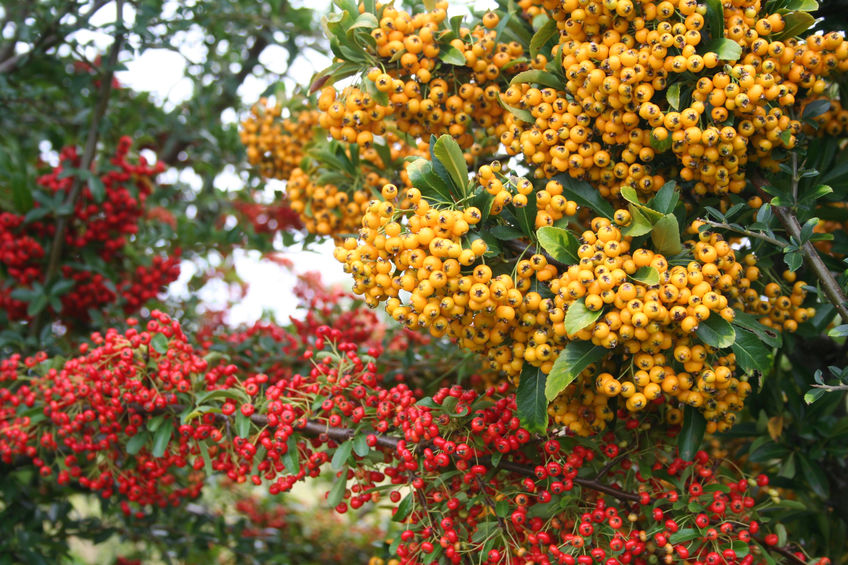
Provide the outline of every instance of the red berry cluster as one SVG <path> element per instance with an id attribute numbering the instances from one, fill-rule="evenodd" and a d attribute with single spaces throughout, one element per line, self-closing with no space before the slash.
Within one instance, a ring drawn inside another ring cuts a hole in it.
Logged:
<path id="1" fill-rule="evenodd" d="M 403 564 L 425 563 L 440 555 L 449 563 L 463 563 L 482 553 L 488 563 L 641 564 L 679 561 L 708 565 L 766 563 L 769 549 L 793 554 L 760 529 L 759 507 L 777 496 L 764 477 L 747 479 L 734 467 L 701 451 L 691 463 L 677 457 L 665 427 L 650 427 L 654 414 L 642 412 L 639 419 L 621 409 L 617 425 L 597 442 L 551 430 L 547 435 L 530 434 L 518 421 L 514 396 L 491 387 L 484 394 L 455 385 L 426 398 L 401 383 L 386 387 L 378 370 L 380 353 L 374 346 L 362 353 L 356 343 L 341 341 L 344 331 L 320 325 L 310 336 L 268 325 L 254 327 L 226 341 L 210 333 L 203 340 L 209 354 L 193 348 L 177 322 L 157 311 L 143 330 L 133 322 L 125 333 L 110 330 L 61 368 L 49 368 L 45 355 L 0 362 L 0 455 L 5 463 L 22 456 L 30 458 L 44 476 L 57 475 L 59 482 L 75 481 L 106 496 L 120 494 L 125 512 L 131 512 L 130 503 L 168 505 L 199 494 L 206 473 L 220 473 L 237 483 L 265 484 L 273 495 L 289 490 L 298 481 L 318 476 L 329 462 L 337 475 L 327 499 L 339 513 L 387 498 L 397 504 L 395 519 L 405 525 L 391 549 Z M 251 342 L 265 338 L 283 346 L 276 362 L 249 354 Z M 214 351 L 239 353 L 216 362 Z"/>
<path id="2" fill-rule="evenodd" d="M 269 204 L 265 204 L 257 202 L 245 202 L 235 201 L 233 206 L 243 219 L 251 225 L 255 233 L 268 235 L 272 236 L 279 232 L 301 230 L 303 225 L 297 212 L 293 211 L 286 202 L 276 202 Z"/>
<path id="3" fill-rule="evenodd" d="M 127 159 L 132 141 L 126 136 L 121 138 L 114 157 L 110 161 L 112 167 L 87 183 L 74 203 L 73 212 L 64 231 L 60 273 L 63 278 L 73 282 L 73 286 L 61 296 L 62 311 L 50 313 L 67 323 L 87 322 L 89 309 L 99 309 L 120 299 L 125 313 L 133 313 L 179 275 L 179 250 L 170 257 L 154 256 L 149 265 L 139 264 L 125 253 L 125 247 L 139 229 L 139 222 L 144 212 L 145 201 L 152 191 L 154 177 L 165 169 L 162 164 L 149 165 L 142 156 L 135 165 Z M 53 211 L 40 214 L 44 206 L 37 198 L 29 215 L 0 212 L 0 306 L 11 320 L 27 319 L 27 302 L 12 296 L 14 289 L 31 289 L 34 283 L 44 283 L 50 246 L 54 240 L 58 223 Z M 60 164 L 37 180 L 37 191 L 46 197 L 60 196 L 66 201 L 75 181 L 73 170 L 79 168 L 81 159 L 75 147 L 67 147 L 60 152 Z M 107 270 L 117 270 L 115 278 L 81 265 L 91 263 L 95 257 Z M 102 202 L 95 198 L 94 182 L 102 186 Z"/>

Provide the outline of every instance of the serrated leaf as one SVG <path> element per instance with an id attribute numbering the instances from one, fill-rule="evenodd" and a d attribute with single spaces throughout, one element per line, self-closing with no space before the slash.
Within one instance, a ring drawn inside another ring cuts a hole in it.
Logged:
<path id="1" fill-rule="evenodd" d="M 517 410 L 522 426 L 529 431 L 537 433 L 544 433 L 548 424 L 547 402 L 545 392 L 546 375 L 538 368 L 525 361 L 522 370 L 516 396 Z"/>
<path id="2" fill-rule="evenodd" d="M 450 188 L 432 169 L 432 163 L 428 160 L 423 158 L 419 158 L 408 164 L 406 169 L 413 186 L 421 191 L 423 197 L 432 202 L 437 203 L 445 203 L 449 204 L 453 202 L 451 197 Z"/>
<path id="3" fill-rule="evenodd" d="M 704 344 L 717 348 L 724 348 L 732 346 L 737 336 L 733 326 L 716 313 L 712 313 L 708 318 L 699 322 L 698 327 L 695 333 Z"/>
<path id="4" fill-rule="evenodd" d="M 549 226 L 545 226 L 540 228 L 535 232 L 540 245 L 551 257 L 560 262 L 568 265 L 577 263 L 579 259 L 577 252 L 579 245 L 576 237 L 569 230 L 561 228 Z"/>
<path id="5" fill-rule="evenodd" d="M 660 275 L 656 268 L 647 266 L 638 269 L 630 278 L 635 281 L 643 284 L 647 286 L 653 286 L 659 284 Z"/>
<path id="6" fill-rule="evenodd" d="M 571 304 L 566 313 L 564 321 L 565 328 L 568 335 L 573 335 L 596 321 L 602 315 L 603 310 L 592 311 L 587 308 L 585 304 L 585 300 L 581 300 Z"/>
<path id="7" fill-rule="evenodd" d="M 510 82 L 511 85 L 525 83 L 537 84 L 559 90 L 564 90 L 564 85 L 562 79 L 555 74 L 540 70 L 529 70 L 516 74 Z"/>
<path id="8" fill-rule="evenodd" d="M 604 358 L 610 352 L 606 349 L 587 341 L 573 341 L 568 343 L 564 350 L 560 353 L 547 377 L 547 382 L 545 386 L 545 397 L 551 402 L 588 367 Z"/>
<path id="9" fill-rule="evenodd" d="M 731 39 L 724 38 L 720 38 L 710 42 L 707 47 L 707 51 L 716 53 L 718 59 L 731 62 L 737 61 L 741 57 L 743 50 L 741 45 L 737 42 Z"/>
<path id="10" fill-rule="evenodd" d="M 531 39 L 529 48 L 531 58 L 535 58 L 545 44 L 557 34 L 556 20 L 548 19 L 536 32 Z"/>
<path id="11" fill-rule="evenodd" d="M 152 452 L 153 457 L 158 458 L 163 456 L 171 439 L 173 431 L 173 421 L 170 419 L 164 421 L 154 434 Z"/>
<path id="12" fill-rule="evenodd" d="M 452 136 L 445 134 L 438 138 L 433 147 L 433 153 L 435 158 L 444 166 L 453 182 L 460 192 L 462 197 L 466 197 L 466 191 L 468 184 L 468 171 L 462 150 Z"/>
<path id="13" fill-rule="evenodd" d="M 160 333 L 156 333 L 150 340 L 150 346 L 155 351 L 161 355 L 164 355 L 167 351 L 169 346 L 169 342 L 168 338 L 164 335 Z"/>
<path id="14" fill-rule="evenodd" d="M 765 373 L 771 368 L 771 352 L 757 336 L 746 330 L 740 330 L 735 332 L 735 339 L 732 345 L 732 349 L 736 357 L 736 361 L 737 365 L 747 372 L 758 371 Z"/>
<path id="15" fill-rule="evenodd" d="M 351 454 L 353 447 L 353 443 L 350 441 L 345 441 L 337 447 L 331 461 L 331 467 L 335 472 L 345 466 Z"/>
<path id="16" fill-rule="evenodd" d="M 236 435 L 241 438 L 247 438 L 250 432 L 251 424 L 250 418 L 246 416 L 239 410 L 235 415 L 235 427 Z"/>
<path id="17" fill-rule="evenodd" d="M 398 522 L 402 522 L 408 517 L 412 510 L 413 496 L 412 492 L 401 500 L 397 507 L 397 509 L 392 518 L 392 521 Z"/>
<path id="18" fill-rule="evenodd" d="M 684 418 L 682 428 L 678 436 L 678 446 L 680 458 L 686 461 L 691 461 L 701 444 L 706 428 L 706 419 L 697 409 L 687 405 L 684 408 Z"/>
<path id="19" fill-rule="evenodd" d="M 655 223 L 651 232 L 652 240 L 658 252 L 666 256 L 676 255 L 682 251 L 682 245 L 680 239 L 680 228 L 676 217 L 672 214 L 666 214 Z"/>
<path id="20" fill-rule="evenodd" d="M 342 501 L 346 490 L 347 478 L 346 466 L 341 472 L 340 476 L 336 477 L 327 498 L 327 502 L 329 507 L 333 508 L 339 505 Z"/>

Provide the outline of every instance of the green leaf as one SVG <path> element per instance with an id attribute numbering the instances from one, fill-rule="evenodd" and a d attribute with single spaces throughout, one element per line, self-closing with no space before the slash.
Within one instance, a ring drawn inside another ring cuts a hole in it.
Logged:
<path id="1" fill-rule="evenodd" d="M 687 405 L 684 408 L 684 419 L 682 428 L 678 436 L 678 440 L 679 456 L 684 460 L 689 461 L 693 459 L 695 454 L 700 446 L 706 429 L 706 419 L 697 409 Z"/>
<path id="2" fill-rule="evenodd" d="M 634 274 L 629 277 L 633 280 L 648 286 L 658 285 L 660 276 L 656 268 L 647 266 L 638 269 Z"/>
<path id="3" fill-rule="evenodd" d="M 414 494 L 410 493 L 401 500 L 397 507 L 396 511 L 392 517 L 392 521 L 397 522 L 402 522 L 408 517 L 412 510 L 413 499 L 413 495 Z"/>
<path id="4" fill-rule="evenodd" d="M 441 46 L 439 53 L 439 59 L 445 63 L 457 66 L 466 66 L 466 59 L 463 53 L 453 46 Z"/>
<path id="5" fill-rule="evenodd" d="M 810 120 L 823 114 L 829 110 L 831 106 L 831 100 L 824 98 L 822 99 L 813 100 L 806 104 L 801 116 L 802 120 Z"/>
<path id="6" fill-rule="evenodd" d="M 782 338 L 780 333 L 772 328 L 763 325 L 752 315 L 736 310 L 735 309 L 733 325 L 752 332 L 769 347 L 780 347 L 782 344 Z"/>
<path id="7" fill-rule="evenodd" d="M 352 442 L 353 446 L 353 450 L 356 455 L 360 457 L 364 457 L 368 455 L 370 451 L 367 441 L 367 435 L 363 433 L 359 433 L 353 438 Z"/>
<path id="8" fill-rule="evenodd" d="M 825 395 L 827 391 L 821 388 L 813 388 L 808 391 L 803 397 L 806 404 L 812 404 L 818 400 Z"/>
<path id="9" fill-rule="evenodd" d="M 787 38 L 798 36 L 810 28 L 815 22 L 815 17 L 807 12 L 803 11 L 797 11 L 782 15 L 786 26 L 780 33 L 771 35 L 769 40 L 780 40 Z"/>
<path id="10" fill-rule="evenodd" d="M 636 237 L 650 233 L 653 229 L 653 223 L 641 212 L 639 208 L 632 204 L 629 204 L 629 209 L 631 216 L 631 223 L 622 229 L 622 234 L 631 237 Z"/>
<path id="11" fill-rule="evenodd" d="M 164 355 L 167 351 L 169 346 L 169 342 L 168 338 L 164 335 L 160 333 L 156 333 L 150 340 L 150 345 L 155 351 L 161 355 Z"/>
<path id="12" fill-rule="evenodd" d="M 173 420 L 168 419 L 157 429 L 154 435 L 152 453 L 153 457 L 158 458 L 163 456 L 171 439 L 173 431 Z"/>
<path id="13" fill-rule="evenodd" d="M 435 157 L 446 169 L 456 187 L 460 190 L 463 197 L 466 196 L 466 191 L 468 184 L 468 172 L 467 165 L 462 150 L 452 136 L 445 134 L 438 138 L 433 147 L 433 152 Z"/>
<path id="14" fill-rule="evenodd" d="M 671 135 L 667 135 L 665 139 L 661 140 L 651 131 L 649 138 L 649 142 L 651 147 L 658 153 L 663 153 L 671 149 L 673 141 Z"/>
<path id="15" fill-rule="evenodd" d="M 549 401 L 553 400 L 587 368 L 592 364 L 601 360 L 610 352 L 606 349 L 586 341 L 573 341 L 568 343 L 564 350 L 558 356 L 548 376 L 545 388 L 545 396 Z"/>
<path id="16" fill-rule="evenodd" d="M 651 234 L 652 240 L 658 252 L 666 256 L 676 255 L 682 251 L 682 245 L 680 239 L 680 230 L 677 219 L 673 214 L 666 214 L 655 223 Z"/>
<path id="17" fill-rule="evenodd" d="M 524 234 L 520 231 L 505 225 L 498 225 L 490 229 L 491 235 L 500 240 L 507 241 L 523 237 Z M 538 238 L 538 231 L 537 236 Z"/>
<path id="18" fill-rule="evenodd" d="M 236 435 L 241 438 L 247 438 L 249 435 L 251 426 L 251 422 L 250 418 L 246 416 L 239 410 L 235 415 L 235 427 Z"/>
<path id="19" fill-rule="evenodd" d="M 596 321 L 603 313 L 603 308 L 593 312 L 586 307 L 585 299 L 572 303 L 569 307 L 566 313 L 564 321 L 565 328 L 568 335 L 573 335 Z"/>
<path id="20" fill-rule="evenodd" d="M 684 543 L 693 540 L 700 536 L 699 532 L 692 528 L 682 528 L 669 536 L 668 541 L 669 543 L 674 544 Z"/>
<path id="21" fill-rule="evenodd" d="M 806 456 L 799 453 L 798 458 L 801 464 L 801 469 L 804 477 L 814 492 L 822 498 L 827 498 L 830 490 L 830 486 L 821 464 L 812 464 Z"/>
<path id="22" fill-rule="evenodd" d="M 579 258 L 577 254 L 579 243 L 574 235 L 569 230 L 561 228 L 549 226 L 545 226 L 540 228 L 535 232 L 540 245 L 549 255 L 559 262 L 570 265 L 578 262 Z"/>
<path id="23" fill-rule="evenodd" d="M 828 336 L 833 337 L 844 337 L 848 336 L 848 324 L 843 324 L 833 328 L 828 332 Z"/>
<path id="24" fill-rule="evenodd" d="M 347 462 L 351 454 L 353 447 L 353 442 L 349 441 L 345 441 L 337 447 L 331 461 L 331 467 L 334 471 L 338 471 L 347 464 Z"/>
<path id="25" fill-rule="evenodd" d="M 736 358 L 737 365 L 747 372 L 758 371 L 765 373 L 771 368 L 771 352 L 755 334 L 745 330 L 740 330 L 735 332 L 736 336 L 732 348 Z"/>
<path id="26" fill-rule="evenodd" d="M 97 203 L 102 203 L 105 199 L 106 193 L 105 186 L 101 179 L 92 173 L 88 181 L 88 187 L 92 195 L 93 200 Z"/>
<path id="27" fill-rule="evenodd" d="M 789 457 L 785 459 L 778 472 L 778 476 L 788 478 L 790 479 L 794 477 L 796 473 L 795 456 L 793 452 Z"/>
<path id="28" fill-rule="evenodd" d="M 743 49 L 741 45 L 732 39 L 720 38 L 709 43 L 707 47 L 707 51 L 716 53 L 718 59 L 732 62 L 737 60 L 741 57 Z"/>
<path id="29" fill-rule="evenodd" d="M 818 10 L 819 6 L 818 2 L 815 0 L 789 0 L 783 3 L 782 9 L 790 11 L 805 11 L 812 12 Z M 778 545 L 784 545 L 783 543 Z"/>
<path id="30" fill-rule="evenodd" d="M 529 48 L 531 58 L 535 58 L 536 56 L 544 46 L 550 39 L 554 38 L 557 33 L 556 21 L 552 19 L 548 19 L 536 32 L 531 39 Z"/>
<path id="31" fill-rule="evenodd" d="M 327 498 L 327 503 L 329 507 L 333 508 L 339 505 L 342 501 L 346 490 L 347 478 L 347 469 L 346 467 L 340 472 L 340 476 L 336 477 Z"/>
<path id="32" fill-rule="evenodd" d="M 564 85 L 562 79 L 555 74 L 540 70 L 529 70 L 516 74 L 510 82 L 511 85 L 525 83 L 537 84 L 559 90 L 564 90 Z"/>
<path id="33" fill-rule="evenodd" d="M 672 212 L 676 206 L 679 199 L 679 194 L 676 189 L 677 185 L 675 181 L 669 181 L 663 185 L 649 203 L 652 208 L 660 213 L 667 214 Z"/>
<path id="34" fill-rule="evenodd" d="M 732 325 L 716 313 L 713 313 L 705 320 L 700 321 L 696 333 L 701 341 L 705 344 L 717 348 L 724 348 L 732 346 L 736 338 L 736 333 Z"/>
<path id="35" fill-rule="evenodd" d="M 545 396 L 545 389 L 546 375 L 538 368 L 525 361 L 522 370 L 516 396 L 517 410 L 522 426 L 531 432 L 544 433 L 548 424 L 548 415 L 547 411 L 548 403 Z"/>
<path id="36" fill-rule="evenodd" d="M 43 310 L 47 306 L 49 298 L 47 294 L 43 293 L 38 295 L 28 304 L 27 311 L 27 315 L 31 317 L 35 316 Z"/>
<path id="37" fill-rule="evenodd" d="M 676 111 L 680 109 L 680 83 L 678 82 L 669 86 L 666 91 L 666 98 L 668 102 L 672 109 Z"/>
<path id="38" fill-rule="evenodd" d="M 147 420 L 145 427 L 151 432 L 156 432 L 161 426 L 165 422 L 166 414 L 160 414 L 156 416 Z"/>
<path id="39" fill-rule="evenodd" d="M 706 20 L 707 28 L 713 40 L 724 37 L 724 21 L 722 0 L 706 0 L 707 11 Z"/>
<path id="40" fill-rule="evenodd" d="M 147 442 L 150 437 L 150 434 L 146 432 L 138 432 L 128 440 L 126 444 L 125 449 L 128 454 L 133 455 L 137 454 L 141 449 Z"/>
<path id="41" fill-rule="evenodd" d="M 511 113 L 516 117 L 522 121 L 529 123 L 534 123 L 535 119 L 530 111 L 522 109 L 517 108 L 510 105 L 503 101 L 503 97 L 499 96 L 500 103 L 505 109 Z"/>
<path id="42" fill-rule="evenodd" d="M 587 182 L 575 179 L 566 173 L 562 173 L 553 177 L 563 185 L 565 196 L 581 205 L 589 208 L 594 212 L 610 220 L 613 218 L 614 210 L 611 204 L 601 197 L 599 192 Z"/>
<path id="43" fill-rule="evenodd" d="M 411 182 L 414 187 L 419 189 L 424 197 L 434 203 L 452 203 L 450 188 L 433 170 L 431 162 L 424 158 L 419 158 L 407 165 L 407 172 Z"/>
<path id="44" fill-rule="evenodd" d="M 281 460 L 287 472 L 292 475 L 297 475 L 300 469 L 299 462 L 299 458 L 296 439 L 294 434 L 287 439 L 287 451 L 281 456 Z"/>

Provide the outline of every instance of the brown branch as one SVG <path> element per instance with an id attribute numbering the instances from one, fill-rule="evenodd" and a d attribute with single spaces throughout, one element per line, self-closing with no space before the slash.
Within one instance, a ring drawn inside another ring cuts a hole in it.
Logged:
<path id="1" fill-rule="evenodd" d="M 848 323 L 848 307 L 846 307 L 846 297 L 833 275 L 824 262 L 816 249 L 810 241 L 806 241 L 800 247 L 800 251 L 811 270 L 815 273 L 821 283 L 825 295 L 835 308 L 844 323 Z M 796 215 L 784 206 L 773 206 L 775 213 L 789 235 L 793 236 L 800 244 L 801 240 L 801 227 Z"/>
<path id="2" fill-rule="evenodd" d="M 122 18 L 123 0 L 117 0 L 116 13 L 116 33 L 110 50 L 106 69 L 101 78 L 101 82 L 97 105 L 91 120 L 81 163 L 80 170 L 93 174 L 92 167 L 100 134 L 100 127 L 110 100 L 114 71 L 125 36 L 125 31 Z M 74 179 L 65 204 L 69 208 L 69 212 L 58 215 L 44 279 L 45 288 L 49 285 L 58 272 L 65 234 L 69 218 L 73 215 L 76 202 L 82 192 L 83 184 L 83 175 L 77 174 Z M 43 309 L 33 321 L 30 332 L 32 336 L 38 336 L 44 312 Z"/>

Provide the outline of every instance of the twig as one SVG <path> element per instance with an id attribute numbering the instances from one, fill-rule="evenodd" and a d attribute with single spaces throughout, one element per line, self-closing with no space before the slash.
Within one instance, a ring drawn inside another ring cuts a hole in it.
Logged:
<path id="1" fill-rule="evenodd" d="M 534 254 L 540 254 L 544 256 L 549 264 L 553 265 L 562 272 L 568 269 L 569 266 L 555 259 L 543 250 L 531 244 L 524 244 L 517 240 L 508 240 L 503 242 L 505 246 L 521 254 L 529 251 Z"/>
<path id="2" fill-rule="evenodd" d="M 709 226 L 719 229 L 735 232 L 748 237 L 762 240 L 772 245 L 780 247 L 781 249 L 786 246 L 786 242 L 769 236 L 761 232 L 755 232 L 739 227 L 735 227 L 728 224 L 701 218 L 700 221 Z"/>
<path id="3" fill-rule="evenodd" d="M 811 384 L 812 387 L 821 389 L 827 391 L 827 392 L 844 391 L 848 390 L 848 385 L 844 384 L 842 385 L 829 385 Z"/>
<path id="4" fill-rule="evenodd" d="M 123 22 L 123 0 L 117 0 L 116 15 L 116 32 L 110 51 L 104 75 L 101 79 L 100 90 L 97 105 L 93 114 L 81 163 L 80 170 L 91 173 L 100 133 L 100 127 L 110 99 L 115 66 L 124 41 L 125 33 Z M 71 211 L 57 216 L 54 236 L 50 251 L 44 282 L 45 288 L 49 285 L 58 272 L 60 259 L 69 217 L 73 215 L 74 208 L 83 188 L 83 175 L 77 174 L 74 179 L 65 204 Z M 33 320 L 30 332 L 32 336 L 38 335 L 43 315 L 43 311 Z"/>

